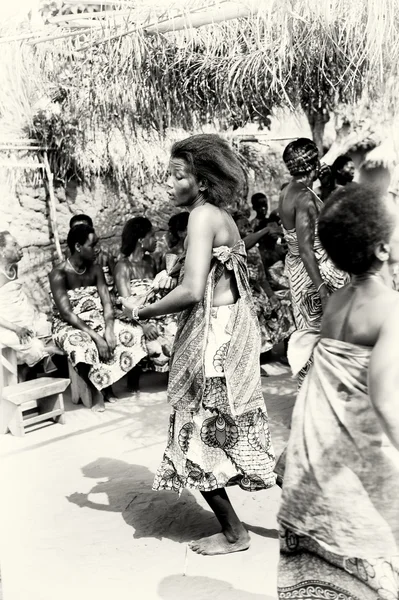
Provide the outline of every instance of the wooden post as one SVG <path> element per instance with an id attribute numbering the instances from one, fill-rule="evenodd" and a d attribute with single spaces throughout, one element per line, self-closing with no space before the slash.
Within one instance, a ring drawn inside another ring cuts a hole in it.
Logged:
<path id="1" fill-rule="evenodd" d="M 54 238 L 54 242 L 59 260 L 62 261 L 63 259 L 63 254 L 61 248 L 59 237 L 57 221 L 57 217 L 55 199 L 53 182 L 54 178 L 49 165 L 48 156 L 46 150 L 43 153 L 43 163 L 47 178 L 47 185 L 49 198 L 50 216 L 50 221 Z"/>

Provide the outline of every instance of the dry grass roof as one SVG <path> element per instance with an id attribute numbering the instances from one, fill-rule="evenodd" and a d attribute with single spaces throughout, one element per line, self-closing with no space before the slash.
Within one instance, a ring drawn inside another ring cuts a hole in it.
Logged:
<path id="1" fill-rule="evenodd" d="M 51 148 L 52 168 L 60 179 L 74 172 L 81 178 L 110 173 L 117 181 L 157 176 L 171 141 L 187 132 L 214 127 L 231 135 L 235 128 L 255 120 L 267 126 L 269 116 L 275 107 L 332 110 L 336 105 L 380 101 L 387 115 L 395 112 L 398 94 L 399 34 L 399 0 L 380 0 L 376 2 L 332 0 L 262 0 L 246 3 L 218 2 L 212 5 L 200 1 L 165 3 L 150 1 L 89 3 L 80 1 L 80 14 L 73 9 L 77 2 L 70 0 L 54 15 L 47 14 L 45 22 L 26 23 L 22 29 L 4 31 L 0 42 L 3 60 L 0 69 L 0 109 L 2 133 L 14 138 L 30 137 Z M 226 20 L 215 22 L 220 14 L 227 14 Z"/>

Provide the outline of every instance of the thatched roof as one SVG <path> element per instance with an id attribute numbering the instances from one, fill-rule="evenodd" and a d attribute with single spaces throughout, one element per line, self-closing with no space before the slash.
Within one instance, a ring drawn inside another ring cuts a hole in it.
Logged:
<path id="1" fill-rule="evenodd" d="M 158 147 L 162 157 L 171 139 L 185 132 L 213 126 L 232 135 L 235 128 L 255 120 L 267 127 L 270 114 L 276 106 L 303 107 L 306 111 L 331 109 L 338 104 L 354 103 L 361 97 L 376 98 L 384 96 L 384 110 L 396 110 L 399 55 L 399 0 L 376 2 L 333 0 L 254 0 L 250 2 L 217 2 L 210 7 L 200 0 L 165 4 L 154 0 L 101 2 L 101 11 L 88 10 L 94 2 L 80 1 L 86 13 L 49 16 L 39 28 L 26 25 L 22 31 L 9 31 L 0 41 L 3 54 L 2 81 L 0 88 L 0 113 L 15 135 L 32 137 L 57 151 L 51 154 L 53 170 L 61 177 L 74 170 L 81 176 L 110 173 L 120 181 L 153 170 L 159 161 L 153 150 Z M 70 0 L 63 5 L 73 7 L 77 1 Z"/>

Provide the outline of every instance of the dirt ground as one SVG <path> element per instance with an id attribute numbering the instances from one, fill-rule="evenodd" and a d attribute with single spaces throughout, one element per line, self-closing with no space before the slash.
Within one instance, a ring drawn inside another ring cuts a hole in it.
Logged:
<path id="1" fill-rule="evenodd" d="M 229 493 L 238 513 L 250 532 L 252 544 L 248 552 L 212 557 L 197 556 L 188 549 L 187 542 L 219 530 L 217 522 L 198 492 L 185 491 L 180 498 L 172 492 L 151 492 L 152 481 L 166 443 L 169 409 L 166 401 L 165 382 L 153 376 L 142 377 L 140 393 L 130 396 L 118 389 L 119 401 L 100 415 L 66 400 L 66 425 L 53 424 L 30 431 L 23 439 L 7 435 L 1 437 L 1 575 L 5 600 L 99 600 L 113 598 L 117 600 L 204 600 L 271 600 L 276 598 L 276 581 L 278 550 L 276 514 L 281 491 L 277 488 L 251 494 L 232 487 Z M 276 363 L 265 367 L 271 376 L 262 378 L 264 394 L 269 413 L 274 446 L 278 455 L 286 442 L 295 389 L 287 368 Z"/>

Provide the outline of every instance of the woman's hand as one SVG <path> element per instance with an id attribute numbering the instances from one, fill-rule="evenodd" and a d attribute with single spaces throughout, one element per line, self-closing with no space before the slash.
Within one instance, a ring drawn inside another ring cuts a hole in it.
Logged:
<path id="1" fill-rule="evenodd" d="M 320 298 L 321 300 L 323 314 L 325 312 L 326 306 L 330 295 L 328 290 L 326 286 L 324 284 L 319 291 Z"/>
<path id="2" fill-rule="evenodd" d="M 108 345 L 105 339 L 99 335 L 97 335 L 94 339 L 94 341 L 97 347 L 99 354 L 100 358 L 103 360 L 108 360 L 110 357 L 110 350 Z"/>
<path id="3" fill-rule="evenodd" d="M 142 328 L 144 333 L 145 338 L 150 341 L 153 341 L 157 339 L 158 335 L 158 333 L 156 325 L 152 323 L 148 323 L 146 324 L 142 324 Z"/>
<path id="4" fill-rule="evenodd" d="M 21 344 L 28 344 L 33 336 L 33 331 L 28 328 L 24 327 L 16 326 L 15 328 L 15 332 L 17 335 Z"/>
<path id="5" fill-rule="evenodd" d="M 278 309 L 280 306 L 280 301 L 277 295 L 275 294 L 274 294 L 269 297 L 269 298 L 272 309 Z"/>
<path id="6" fill-rule="evenodd" d="M 156 275 L 153 281 L 152 285 L 154 292 L 162 291 L 164 292 L 168 292 L 175 288 L 177 284 L 177 279 L 168 275 L 165 269 Z"/>
<path id="7" fill-rule="evenodd" d="M 111 355 L 114 351 L 117 343 L 114 331 L 114 327 L 111 325 L 107 326 L 106 325 L 104 336 L 104 338 L 108 346 Z"/>

